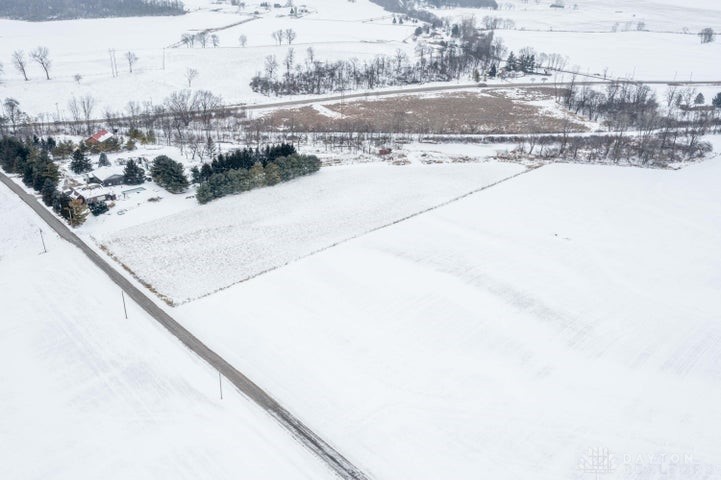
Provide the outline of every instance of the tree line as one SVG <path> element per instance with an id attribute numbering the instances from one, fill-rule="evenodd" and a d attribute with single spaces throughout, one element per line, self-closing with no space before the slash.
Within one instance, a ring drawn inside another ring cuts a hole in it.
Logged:
<path id="1" fill-rule="evenodd" d="M 38 21 L 66 19 L 139 16 L 182 15 L 185 11 L 183 3 L 178 0 L 88 0 L 79 1 L 57 0 L 3 0 L 0 4 L 0 17 L 5 17 L 23 20 Z"/>
<path id="2" fill-rule="evenodd" d="M 268 95 L 319 94 L 358 89 L 372 89 L 381 87 L 454 80 L 478 71 L 488 69 L 501 52 L 502 44 L 494 39 L 494 32 L 484 32 L 474 29 L 455 40 L 446 42 L 437 49 L 424 45 L 419 45 L 416 59 L 411 59 L 399 49 L 393 56 L 383 55 L 370 60 L 362 61 L 355 59 L 324 62 L 316 59 L 312 48 L 308 49 L 304 62 L 296 63 L 294 49 L 290 49 L 280 64 L 275 55 L 266 56 L 263 72 L 258 72 L 252 79 L 250 85 L 253 91 Z"/>
<path id="3" fill-rule="evenodd" d="M 293 146 L 288 144 L 280 145 L 253 150 L 247 148 L 224 155 L 220 155 L 210 163 L 204 163 L 201 168 L 193 167 L 192 172 L 193 183 L 199 183 L 196 193 L 196 199 L 202 205 L 214 199 L 238 193 L 265 186 L 270 186 L 316 172 L 320 169 L 321 161 L 314 155 L 299 155 Z"/>
<path id="4" fill-rule="evenodd" d="M 83 223 L 87 217 L 89 211 L 82 199 L 72 197 L 58 189 L 58 183 L 60 176 L 58 168 L 49 155 L 58 143 L 51 137 L 44 139 L 34 137 L 30 139 L 20 140 L 14 137 L 4 136 L 0 140 L 0 164 L 5 172 L 10 173 L 20 174 L 23 182 L 26 186 L 41 194 L 43 203 L 50 207 L 73 227 L 77 226 Z"/>

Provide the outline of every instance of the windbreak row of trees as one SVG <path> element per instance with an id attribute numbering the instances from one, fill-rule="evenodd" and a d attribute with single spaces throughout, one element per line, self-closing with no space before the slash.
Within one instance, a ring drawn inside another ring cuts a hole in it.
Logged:
<path id="1" fill-rule="evenodd" d="M 204 163 L 199 171 L 196 166 L 192 171 L 194 180 L 198 183 L 207 180 L 212 174 L 223 173 L 229 170 L 240 169 L 249 169 L 254 165 L 259 162 L 264 166 L 280 157 L 285 157 L 293 155 L 297 153 L 296 149 L 292 144 L 284 143 L 277 145 L 268 145 L 262 148 L 258 148 L 254 149 L 248 148 L 239 149 L 225 154 L 219 154 L 209 163 Z"/>
<path id="2" fill-rule="evenodd" d="M 177 15 L 185 13 L 183 2 L 176 0 L 1 0 L 0 5 L 0 16 L 24 20 L 37 21 L 61 19 L 139 16 Z"/>
<path id="3" fill-rule="evenodd" d="M 274 55 L 266 57 L 263 72 L 259 72 L 252 78 L 250 86 L 254 91 L 268 95 L 319 94 L 358 89 L 372 89 L 381 87 L 454 80 L 481 70 L 487 70 L 501 52 L 503 45 L 494 39 L 493 32 L 483 33 L 476 31 L 460 39 L 446 44 L 439 49 L 419 44 L 416 59 L 411 59 L 399 49 L 394 56 L 380 56 L 368 61 L 361 61 L 354 59 L 331 62 L 323 62 L 316 60 L 313 50 L 309 48 L 304 62 L 296 63 L 294 50 L 290 49 L 280 64 Z"/>
<path id="4" fill-rule="evenodd" d="M 290 155 L 278 157 L 263 164 L 260 160 L 248 169 L 242 168 L 231 169 L 212 174 L 199 185 L 196 194 L 196 198 L 200 204 L 205 204 L 214 199 L 238 193 L 265 186 L 271 186 L 300 176 L 312 174 L 320 169 L 321 163 L 317 157 L 312 155 L 301 155 L 294 153 Z"/>
<path id="5" fill-rule="evenodd" d="M 22 175 L 22 180 L 24 184 L 42 195 L 42 201 L 68 222 L 72 226 L 78 226 L 84 222 L 89 212 L 87 207 L 81 199 L 74 199 L 57 189 L 60 176 L 57 165 L 51 160 L 50 153 L 56 145 L 54 138 L 41 139 L 37 137 L 30 139 L 22 140 L 8 136 L 3 136 L 0 140 L 0 164 L 5 172 L 18 174 Z"/>

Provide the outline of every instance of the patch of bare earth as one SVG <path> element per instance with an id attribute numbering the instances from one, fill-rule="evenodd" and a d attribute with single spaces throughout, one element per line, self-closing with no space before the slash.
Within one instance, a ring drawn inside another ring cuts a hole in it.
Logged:
<path id="1" fill-rule="evenodd" d="M 328 104 L 323 107 L 339 115 L 329 115 L 312 106 L 275 110 L 256 120 L 265 129 L 275 129 L 296 132 L 382 132 L 456 134 L 494 134 L 579 132 L 588 130 L 580 121 L 558 107 L 554 109 L 542 108 L 531 103 L 552 98 L 549 90 L 537 88 L 526 90 L 485 90 L 481 92 L 462 92 L 443 94 L 433 96 L 411 95 Z"/>

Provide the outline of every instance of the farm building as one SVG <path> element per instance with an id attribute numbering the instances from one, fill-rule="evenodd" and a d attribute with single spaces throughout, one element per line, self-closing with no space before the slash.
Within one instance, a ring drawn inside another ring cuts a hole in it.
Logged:
<path id="1" fill-rule="evenodd" d="M 115 137 L 113 134 L 105 129 L 101 129 L 90 137 L 85 140 L 85 143 L 88 145 L 100 144 Z"/>

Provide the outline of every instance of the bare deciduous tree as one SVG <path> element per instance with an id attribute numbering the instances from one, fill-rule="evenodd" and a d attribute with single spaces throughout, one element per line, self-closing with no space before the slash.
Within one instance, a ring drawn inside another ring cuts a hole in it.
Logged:
<path id="1" fill-rule="evenodd" d="M 295 40 L 297 36 L 296 32 L 293 29 L 289 28 L 284 30 L 284 35 L 289 45 Z"/>
<path id="2" fill-rule="evenodd" d="M 245 34 L 241 34 L 239 37 L 239 42 L 241 46 L 241 47 L 245 47 L 247 43 L 247 37 Z"/>
<path id="3" fill-rule="evenodd" d="M 212 34 L 211 37 L 211 42 L 213 47 L 216 48 L 220 45 L 220 39 L 218 35 L 216 34 Z"/>
<path id="4" fill-rule="evenodd" d="M 194 46 L 195 38 L 195 36 L 191 34 L 186 33 L 181 35 L 181 41 L 186 47 L 190 48 Z"/>
<path id="5" fill-rule="evenodd" d="M 283 30 L 278 30 L 271 33 L 274 40 L 278 43 L 278 45 L 282 44 L 284 37 L 285 39 L 285 34 Z"/>
<path id="6" fill-rule="evenodd" d="M 93 96 L 89 95 L 84 95 L 79 99 L 80 106 L 86 125 L 86 129 L 88 134 L 92 133 L 91 123 L 92 113 L 94 109 L 95 105 L 95 100 Z"/>
<path id="7" fill-rule="evenodd" d="M 19 103 L 16 99 L 12 98 L 6 98 L 3 103 L 3 107 L 6 114 L 7 119 L 11 122 L 13 129 L 14 134 L 16 130 L 16 125 L 22 113 L 19 107 Z"/>
<path id="8" fill-rule="evenodd" d="M 203 125 L 204 129 L 209 132 L 212 119 L 215 111 L 222 106 L 222 98 L 213 94 L 212 92 L 205 90 L 199 90 L 193 95 L 192 104 L 197 112 L 198 117 Z"/>
<path id="9" fill-rule="evenodd" d="M 129 73 L 133 74 L 133 66 L 137 63 L 138 59 L 137 55 L 133 52 L 129 51 L 125 54 L 128 63 L 129 69 Z"/>
<path id="10" fill-rule="evenodd" d="M 192 87 L 192 82 L 199 74 L 198 70 L 197 70 L 193 68 L 187 68 L 185 73 L 185 77 L 186 79 L 188 84 L 188 88 Z"/>
<path id="11" fill-rule="evenodd" d="M 202 31 L 197 34 L 196 37 L 202 48 L 206 48 L 208 41 L 208 34 L 206 31 Z"/>
<path id="12" fill-rule="evenodd" d="M 274 55 L 270 55 L 265 58 L 265 71 L 268 78 L 274 78 L 278 65 L 277 59 Z"/>
<path id="13" fill-rule="evenodd" d="M 31 54 L 31 58 L 40 65 L 43 69 L 46 75 L 46 79 L 50 80 L 49 72 L 52 62 L 49 56 L 49 51 L 47 47 L 37 47 Z"/>
<path id="14" fill-rule="evenodd" d="M 25 81 L 28 81 L 29 79 L 27 75 L 27 61 L 23 50 L 15 50 L 12 55 L 12 62 L 14 67 L 22 74 Z"/>

